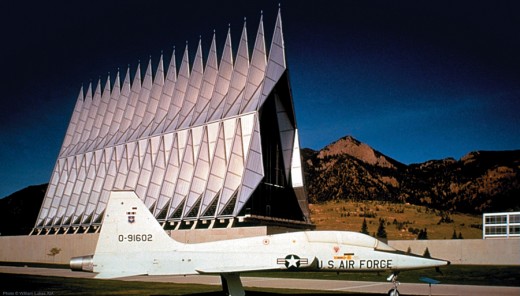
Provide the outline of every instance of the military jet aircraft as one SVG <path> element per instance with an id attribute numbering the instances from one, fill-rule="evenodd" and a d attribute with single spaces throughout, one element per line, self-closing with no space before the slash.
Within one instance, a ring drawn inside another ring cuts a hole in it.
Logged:
<path id="1" fill-rule="evenodd" d="M 187 244 L 176 241 L 167 234 L 145 205 L 133 191 L 113 191 L 110 196 L 94 255 L 71 258 L 70 265 L 72 270 L 98 273 L 95 278 L 114 278 L 138 275 L 176 275 L 215 274 L 221 276 L 223 288 L 228 295 L 246 295 L 240 279 L 240 272 L 270 270 L 295 270 L 299 269 L 340 272 L 355 271 L 389 271 L 393 274 L 389 278 L 395 286 L 389 291 L 389 295 L 398 295 L 396 276 L 399 271 L 443 266 L 449 264 L 448 261 L 405 255 L 377 239 L 360 233 L 343 231 L 306 231 L 235 239 L 201 243 Z"/>

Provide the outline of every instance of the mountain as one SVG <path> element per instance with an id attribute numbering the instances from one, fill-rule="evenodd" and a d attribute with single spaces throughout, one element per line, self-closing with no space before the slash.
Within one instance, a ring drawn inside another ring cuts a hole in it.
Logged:
<path id="1" fill-rule="evenodd" d="M 368 145 L 357 140 L 350 136 L 346 136 L 328 145 L 318 152 L 317 157 L 321 159 L 332 157 L 344 154 L 347 154 L 368 164 L 379 167 L 395 169 L 402 166 L 402 164 L 392 159 L 373 149 Z"/>
<path id="2" fill-rule="evenodd" d="M 0 235 L 28 235 L 33 228 L 38 214 L 47 188 L 47 184 L 41 184 L 43 185 L 30 186 L 14 193 L 0 200 Z"/>
<path id="3" fill-rule="evenodd" d="M 342 138 L 318 151 L 305 149 L 302 153 L 306 181 L 310 203 L 318 203 L 331 200 L 379 200 L 395 202 L 405 202 L 432 207 L 440 210 L 479 214 L 485 212 L 520 210 L 520 150 L 508 151 L 479 151 L 470 153 L 459 160 L 451 158 L 429 161 L 419 164 L 405 165 L 379 152 L 351 137 Z"/>

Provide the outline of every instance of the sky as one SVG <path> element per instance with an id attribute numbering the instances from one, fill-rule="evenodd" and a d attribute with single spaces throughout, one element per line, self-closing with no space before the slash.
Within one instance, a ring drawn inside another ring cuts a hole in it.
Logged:
<path id="1" fill-rule="evenodd" d="M 151 56 L 155 68 L 162 50 L 166 66 L 176 45 L 179 65 L 182 51 L 187 41 L 192 60 L 200 38 L 206 55 L 214 29 L 220 54 L 229 26 L 235 52 L 245 17 L 251 48 L 262 12 L 267 44 L 271 39 L 279 3 L 281 7 L 286 53 L 301 146 L 317 150 L 346 135 L 350 135 L 397 161 L 408 164 L 449 157 L 457 159 L 474 150 L 520 150 L 520 5 L 518 1 L 213 1 L 190 0 L 185 3 L 158 1 L 3 1 L 0 5 L 0 151 L 0 198 L 28 186 L 49 182 L 80 88 L 101 78 L 103 85 L 109 73 L 112 80 L 119 68 L 125 70 L 129 64 L 133 72 L 140 60 L 145 64 Z"/>

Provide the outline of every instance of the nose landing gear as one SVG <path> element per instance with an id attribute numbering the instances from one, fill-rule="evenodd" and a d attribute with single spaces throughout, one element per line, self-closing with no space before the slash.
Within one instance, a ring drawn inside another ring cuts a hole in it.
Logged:
<path id="1" fill-rule="evenodd" d="M 387 279 L 387 280 L 392 282 L 393 286 L 393 288 L 388 291 L 388 295 L 391 296 L 399 296 L 400 294 L 397 288 L 400 284 L 399 280 L 398 282 L 397 280 L 399 272 L 393 272 Z"/>

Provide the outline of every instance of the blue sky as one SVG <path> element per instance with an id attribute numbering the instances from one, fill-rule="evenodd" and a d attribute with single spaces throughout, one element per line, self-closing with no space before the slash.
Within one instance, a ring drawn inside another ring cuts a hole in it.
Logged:
<path id="1" fill-rule="evenodd" d="M 472 150 L 520 150 L 520 5 L 515 1 L 440 1 L 430 2 L 404 1 L 281 1 L 286 53 L 302 147 L 319 149 L 345 135 L 350 135 L 391 157 L 406 164 L 448 157 L 459 158 Z M 267 38 L 270 42 L 279 1 L 236 2 L 232 1 L 192 1 L 182 4 L 159 1 L 141 2 L 126 1 L 71 3 L 66 0 L 26 3 L 0 3 L 0 24 L 4 29 L 0 51 L 0 94 L 0 198 L 27 186 L 48 182 L 81 85 L 101 78 L 104 84 L 109 71 L 113 80 L 117 69 L 135 68 L 138 60 L 147 61 L 150 54 L 155 67 L 162 49 L 168 61 L 173 47 L 183 48 L 187 40 L 193 49 L 200 35 L 206 52 L 215 28 L 220 49 L 229 24 L 235 49 L 246 16 L 251 47 L 262 9 Z"/>

